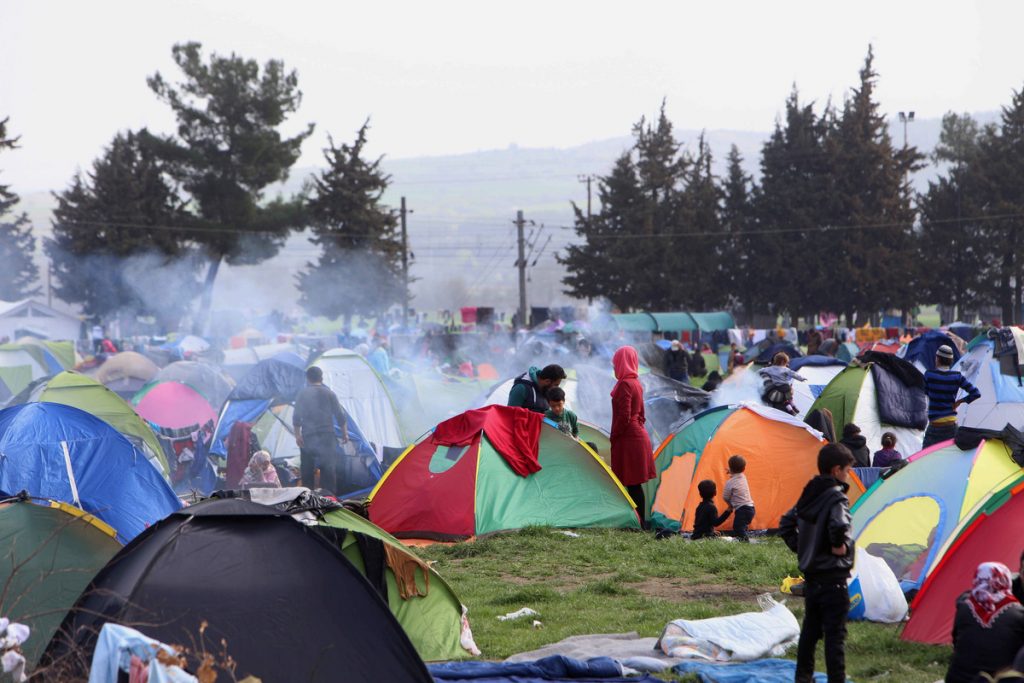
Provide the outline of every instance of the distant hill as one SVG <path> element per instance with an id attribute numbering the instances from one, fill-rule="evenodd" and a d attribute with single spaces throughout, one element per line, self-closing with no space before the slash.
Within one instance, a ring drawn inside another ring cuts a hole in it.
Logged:
<path id="1" fill-rule="evenodd" d="M 457 155 L 384 160 L 383 167 L 393 178 L 385 201 L 396 208 L 404 195 L 411 210 L 408 221 L 414 283 L 414 305 L 426 311 L 468 305 L 491 306 L 510 311 L 517 306 L 515 230 L 512 223 L 517 210 L 523 210 L 533 232 L 543 223 L 537 246 L 548 244 L 530 272 L 529 301 L 540 305 L 565 305 L 573 302 L 561 292 L 562 269 L 553 256 L 574 238 L 571 201 L 586 209 L 586 187 L 578 176 L 606 174 L 617 157 L 632 144 L 631 137 L 625 136 L 567 148 L 532 149 L 515 147 Z M 279 256 L 261 265 L 222 269 L 215 295 L 215 308 L 236 308 L 258 312 L 295 309 L 294 275 L 318 255 L 305 236 L 294 235 Z M 723 173 L 729 146 L 736 143 L 744 159 L 747 172 L 757 177 L 760 150 L 769 132 L 711 130 L 704 132 L 713 154 L 715 173 Z M 24 194 L 22 206 L 33 220 L 37 236 L 49 235 L 53 198 L 47 193 Z M 937 145 L 941 126 L 940 119 L 920 119 L 908 125 L 908 142 L 927 154 Z M 269 194 L 297 192 L 316 168 L 295 169 L 288 182 L 272 189 Z M 913 178 L 915 188 L 922 192 L 940 171 L 930 164 Z M 678 138 L 692 151 L 701 131 L 677 131 Z M 894 119 L 889 125 L 894 144 L 902 145 L 904 126 Z M 998 112 L 974 114 L 983 124 L 998 119 Z M 596 184 L 593 200 L 597 210 Z"/>

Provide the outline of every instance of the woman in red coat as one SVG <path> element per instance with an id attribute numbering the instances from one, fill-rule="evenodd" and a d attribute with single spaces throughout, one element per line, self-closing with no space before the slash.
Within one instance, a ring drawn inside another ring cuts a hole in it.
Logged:
<path id="1" fill-rule="evenodd" d="M 638 378 L 639 363 L 637 352 L 631 345 L 618 348 L 613 357 L 613 367 L 617 383 L 612 391 L 611 462 L 612 470 L 626 488 L 637 507 L 641 519 L 646 529 L 646 507 L 642 484 L 656 476 L 651 442 L 645 428 L 645 415 L 642 386 Z"/>

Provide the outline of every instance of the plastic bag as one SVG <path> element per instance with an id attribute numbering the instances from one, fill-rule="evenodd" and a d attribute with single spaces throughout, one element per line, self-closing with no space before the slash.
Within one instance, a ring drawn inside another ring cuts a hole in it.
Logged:
<path id="1" fill-rule="evenodd" d="M 870 554 L 860 546 L 856 550 L 854 571 L 849 582 L 850 602 L 849 620 L 866 620 L 883 623 L 899 623 L 905 618 L 908 610 L 907 603 L 897 578 L 885 561 Z"/>

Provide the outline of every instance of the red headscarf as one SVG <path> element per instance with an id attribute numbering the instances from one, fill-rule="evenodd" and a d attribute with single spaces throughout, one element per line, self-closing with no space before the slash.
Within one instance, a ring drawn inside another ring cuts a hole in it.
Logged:
<path id="1" fill-rule="evenodd" d="M 993 562 L 986 562 L 978 566 L 971 591 L 968 598 L 968 604 L 975 618 L 982 627 L 989 628 L 995 618 L 1010 605 L 1018 603 L 1012 592 L 1012 576 L 1009 569 L 1004 564 Z"/>
<path id="2" fill-rule="evenodd" d="M 619 380 L 638 378 L 639 362 L 637 351 L 633 346 L 624 346 L 616 350 L 612 358 L 615 377 Z"/>

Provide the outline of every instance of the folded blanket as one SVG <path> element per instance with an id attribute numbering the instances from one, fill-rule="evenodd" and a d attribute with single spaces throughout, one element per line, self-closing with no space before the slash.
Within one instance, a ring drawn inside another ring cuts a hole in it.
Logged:
<path id="1" fill-rule="evenodd" d="M 767 593 L 757 599 L 763 611 L 698 620 L 676 620 L 669 623 L 659 639 L 658 644 L 663 653 L 672 656 L 719 661 L 750 661 L 769 656 L 781 656 L 790 645 L 795 644 L 800 632 L 799 624 L 793 614 L 781 603 L 775 601 Z"/>

